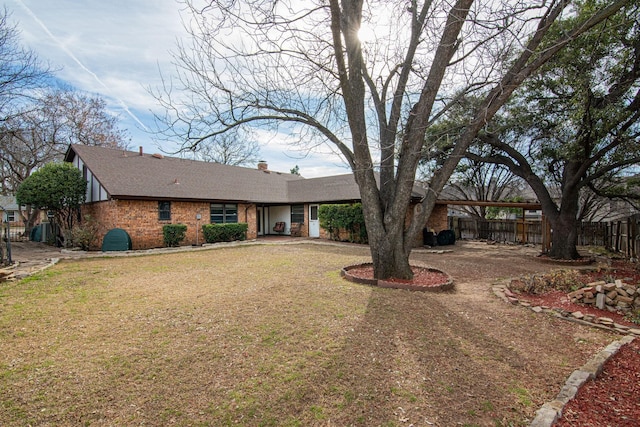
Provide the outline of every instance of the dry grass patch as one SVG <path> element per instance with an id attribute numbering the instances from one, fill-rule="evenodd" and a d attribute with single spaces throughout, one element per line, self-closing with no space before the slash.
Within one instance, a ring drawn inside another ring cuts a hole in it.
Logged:
<path id="1" fill-rule="evenodd" d="M 367 248 L 305 245 L 269 245 L 129 258 L 95 259 L 62 263 L 28 280 L 0 285 L 0 425 L 245 425 L 252 426 L 363 425 L 442 425 L 493 426 L 524 425 L 541 403 L 553 397 L 568 374 L 613 338 L 609 335 L 506 305 L 489 294 L 488 283 L 468 289 L 462 283 L 459 295 L 435 295 L 367 287 L 342 280 L 337 273 L 342 266 L 367 261 Z"/>

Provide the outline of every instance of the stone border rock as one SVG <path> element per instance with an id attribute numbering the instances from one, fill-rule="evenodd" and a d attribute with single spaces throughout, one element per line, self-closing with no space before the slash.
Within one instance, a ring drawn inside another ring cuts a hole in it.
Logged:
<path id="1" fill-rule="evenodd" d="M 627 336 L 619 340 L 615 341 L 611 343 L 603 350 L 598 353 L 579 369 L 574 371 L 569 377 L 560 391 L 555 400 L 543 404 L 541 408 L 536 411 L 536 416 L 529 427 L 551 427 L 562 416 L 562 412 L 566 404 L 575 397 L 579 390 L 587 381 L 595 379 L 599 375 L 600 375 L 607 360 L 617 353 L 622 346 L 631 342 L 635 339 L 633 336 Z"/>
<path id="2" fill-rule="evenodd" d="M 546 403 L 536 412 L 536 416 L 529 427 L 551 427 L 561 416 L 565 405 L 575 397 L 581 386 L 589 380 L 596 378 L 601 372 L 606 361 L 615 354 L 624 345 L 631 342 L 640 335 L 640 330 L 615 323 L 612 319 L 604 317 L 587 316 L 579 312 L 569 312 L 563 309 L 540 306 L 534 306 L 525 301 L 520 301 L 509 289 L 505 282 L 493 285 L 493 291 L 496 296 L 508 303 L 528 308 L 537 313 L 548 313 L 569 321 L 627 335 L 621 339 L 614 341 L 593 357 L 584 365 L 570 375 L 555 400 Z"/>
<path id="3" fill-rule="evenodd" d="M 604 317 L 599 317 L 582 313 L 581 311 L 572 312 L 559 308 L 543 306 L 535 306 L 528 302 L 519 300 L 516 295 L 511 292 L 505 283 L 493 285 L 493 290 L 494 294 L 506 302 L 515 305 L 519 305 L 523 307 L 528 308 L 537 313 L 543 312 L 552 314 L 560 318 L 585 325 L 607 330 L 627 335 L 640 336 L 640 326 L 635 328 L 615 323 L 612 318 Z"/>
<path id="4" fill-rule="evenodd" d="M 372 263 L 360 263 L 343 267 L 340 272 L 341 277 L 353 283 L 363 284 L 385 288 L 402 289 L 414 291 L 442 292 L 452 290 L 454 286 L 451 276 L 440 270 L 428 267 L 416 266 L 417 268 L 421 268 L 440 273 L 447 277 L 447 281 L 442 284 L 430 286 L 425 286 L 408 283 L 396 282 L 373 279 L 361 278 L 349 274 L 349 270 L 361 267 L 369 267 L 373 265 Z"/>
<path id="5" fill-rule="evenodd" d="M 640 309 L 640 286 L 625 283 L 623 279 L 615 279 L 612 283 L 604 280 L 589 283 L 583 287 L 567 294 L 572 302 L 594 307 L 603 310 L 607 310 L 613 312 L 628 312 L 633 309 Z"/>

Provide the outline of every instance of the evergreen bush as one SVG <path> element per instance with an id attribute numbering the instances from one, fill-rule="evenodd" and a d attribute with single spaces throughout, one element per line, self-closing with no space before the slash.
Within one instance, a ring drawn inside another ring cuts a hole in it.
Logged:
<path id="1" fill-rule="evenodd" d="M 179 246 L 184 239 L 186 234 L 187 226 L 183 224 L 168 224 L 163 226 L 163 237 L 165 246 L 170 247 L 175 247 Z"/>
<path id="2" fill-rule="evenodd" d="M 320 226 L 328 232 L 329 238 L 333 240 L 344 241 L 367 244 L 368 240 L 361 203 L 354 204 L 344 204 L 322 205 L 319 207 L 318 214 Z M 346 237 L 342 233 L 347 233 Z"/>
<path id="3" fill-rule="evenodd" d="M 203 235 L 205 240 L 207 243 L 226 242 L 241 240 L 242 241 L 246 240 L 246 235 L 248 228 L 248 224 L 244 223 L 227 223 L 225 224 L 206 224 L 202 226 Z"/>

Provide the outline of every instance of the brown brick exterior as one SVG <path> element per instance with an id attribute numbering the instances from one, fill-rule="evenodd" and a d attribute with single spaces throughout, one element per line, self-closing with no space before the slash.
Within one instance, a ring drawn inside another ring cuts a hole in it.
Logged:
<path id="1" fill-rule="evenodd" d="M 133 250 L 156 248 L 164 246 L 162 228 L 166 224 L 187 224 L 187 233 L 182 245 L 191 245 L 204 243 L 202 235 L 202 226 L 209 223 L 210 207 L 210 202 L 193 202 L 171 201 L 171 221 L 159 221 L 158 216 L 158 201 L 128 200 L 111 200 L 102 202 L 91 203 L 83 206 L 83 214 L 89 214 L 100 224 L 100 233 L 93 249 L 101 250 L 102 244 L 102 239 L 108 230 L 115 228 L 124 229 L 131 237 Z M 248 223 L 247 239 L 255 239 L 257 235 L 257 210 L 255 204 L 238 204 L 238 222 Z M 427 228 L 435 230 L 436 233 L 444 229 L 448 229 L 447 206 L 437 204 L 427 222 Z M 301 230 L 302 237 L 309 237 L 309 205 L 305 203 L 304 216 L 305 223 Z M 416 247 L 423 245 L 422 235 L 418 235 L 414 243 Z M 320 232 L 320 238 L 328 239 L 328 233 L 321 227 Z M 201 219 L 197 222 L 196 217 L 197 212 L 201 214 Z M 409 209 L 407 222 L 414 210 Z M 199 230 L 196 237 L 196 226 Z"/>
<path id="2" fill-rule="evenodd" d="M 303 237 L 309 237 L 309 213 L 310 205 L 305 203 L 304 208 L 304 223 L 301 229 L 300 236 Z"/>
<path id="3" fill-rule="evenodd" d="M 447 205 L 436 204 L 433 209 L 431 214 L 427 220 L 424 228 L 428 228 L 429 230 L 433 230 L 437 233 L 441 231 L 449 228 L 448 223 L 448 212 Z M 422 233 L 419 233 L 414 242 L 413 247 L 420 247 L 424 245 Z M 412 217 L 415 204 L 412 204 L 410 208 L 407 212 L 407 217 L 405 223 L 407 227 Z"/>
<path id="4" fill-rule="evenodd" d="M 428 218 L 426 227 L 433 230 L 437 233 L 443 230 L 449 230 L 448 211 L 448 206 L 445 204 L 435 204 L 434 208 L 430 217 Z"/>
<path id="5" fill-rule="evenodd" d="M 210 202 L 193 202 L 171 201 L 171 221 L 161 221 L 158 217 L 158 201 L 122 200 L 111 200 L 89 204 L 83 206 L 83 214 L 88 214 L 97 220 L 100 226 L 100 236 L 96 244 L 96 249 L 100 249 L 102 245 L 102 239 L 108 230 L 115 228 L 124 229 L 131 236 L 133 250 L 155 248 L 164 246 L 162 228 L 166 224 L 187 224 L 186 238 L 181 245 L 189 245 L 196 244 L 196 237 L 200 245 L 205 242 L 202 237 L 202 226 L 209 223 L 210 209 Z M 255 204 L 238 204 L 238 221 L 248 223 L 247 239 L 254 239 L 257 235 L 257 229 L 256 208 Z M 201 220 L 196 220 L 196 213 L 201 214 Z M 198 231 L 196 236 L 196 227 Z"/>

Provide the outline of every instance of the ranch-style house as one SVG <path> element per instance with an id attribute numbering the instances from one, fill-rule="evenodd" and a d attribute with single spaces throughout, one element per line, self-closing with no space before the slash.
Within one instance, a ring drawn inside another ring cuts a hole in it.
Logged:
<path id="1" fill-rule="evenodd" d="M 101 245 L 105 232 L 115 228 L 123 229 L 130 235 L 133 249 L 145 249 L 163 246 L 162 227 L 166 224 L 178 223 L 187 225 L 187 235 L 182 245 L 203 244 L 201 226 L 210 223 L 248 223 L 247 240 L 273 234 L 290 235 L 313 238 L 326 238 L 326 233 L 321 229 L 318 218 L 318 209 L 321 204 L 355 203 L 360 201 L 359 191 L 352 174 L 307 179 L 294 174 L 270 171 L 266 162 L 259 162 L 256 169 L 143 153 L 142 147 L 138 152 L 74 144 L 69 147 L 64 159 L 77 167 L 88 182 L 86 202 L 82 209 L 83 215 L 88 214 L 101 225 L 102 233 L 97 244 Z M 447 205 L 437 205 L 426 226 L 437 231 L 447 228 Z M 415 203 L 422 197 L 417 187 L 413 194 Z M 422 239 L 415 244 L 422 245 Z"/>

